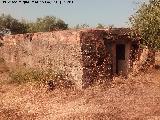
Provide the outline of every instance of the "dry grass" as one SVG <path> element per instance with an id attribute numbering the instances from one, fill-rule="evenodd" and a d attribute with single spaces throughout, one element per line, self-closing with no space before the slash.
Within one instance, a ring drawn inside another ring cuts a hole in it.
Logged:
<path id="1" fill-rule="evenodd" d="M 102 85 L 101 86 L 97 86 L 81 91 L 74 89 L 65 89 L 61 90 L 57 89 L 52 92 L 47 91 L 45 86 L 38 86 L 33 83 L 29 83 L 17 86 L 12 84 L 7 84 L 1 82 L 0 91 L 0 119 L 3 120 L 126 120 L 124 119 L 133 120 L 159 120 L 160 118 L 160 71 L 152 69 L 150 71 L 145 73 L 141 73 L 138 75 L 132 75 L 127 79 L 119 78 L 115 78 L 110 86 L 106 87 Z M 8 75 L 4 73 L 0 75 L 4 78 L 0 81 L 4 81 L 7 76 Z"/>
<path id="2" fill-rule="evenodd" d="M 119 77 L 114 79 L 111 84 L 106 85 L 102 85 L 91 87 L 81 91 L 74 88 L 68 89 L 57 89 L 53 91 L 47 91 L 47 87 L 42 84 L 37 85 L 33 82 L 29 82 L 25 84 L 19 84 L 21 85 L 13 84 L 7 84 L 10 79 L 7 73 L 1 73 L 0 76 L 0 120 L 160 120 L 160 70 L 152 69 L 135 75 L 131 75 L 126 79 Z M 160 60 L 159 57 L 155 58 Z"/>

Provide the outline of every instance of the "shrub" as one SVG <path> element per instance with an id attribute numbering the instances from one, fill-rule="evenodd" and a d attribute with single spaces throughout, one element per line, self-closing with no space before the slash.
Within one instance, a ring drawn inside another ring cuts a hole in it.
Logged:
<path id="1" fill-rule="evenodd" d="M 41 70 L 33 69 L 29 68 L 31 69 L 23 68 L 20 68 L 10 71 L 9 75 L 11 78 L 10 83 L 21 84 L 27 83 L 30 82 L 46 84 L 53 89 L 58 88 L 69 88 L 73 86 L 75 84 L 72 81 L 68 80 L 68 75 L 63 71 L 55 71 L 50 69 L 46 70 Z"/>
<path id="2" fill-rule="evenodd" d="M 28 69 L 20 68 L 19 69 L 15 69 L 11 71 L 10 71 L 9 75 L 11 78 L 10 83 L 23 84 L 21 83 L 34 82 L 41 81 L 43 74 L 42 72 L 37 70 L 32 69 Z"/>

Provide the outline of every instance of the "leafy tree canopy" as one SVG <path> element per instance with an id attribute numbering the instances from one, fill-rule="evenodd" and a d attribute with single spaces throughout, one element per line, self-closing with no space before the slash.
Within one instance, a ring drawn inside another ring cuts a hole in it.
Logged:
<path id="1" fill-rule="evenodd" d="M 78 24 L 73 28 L 78 29 L 80 29 L 89 28 L 89 25 L 87 24 L 80 24 L 82 25 Z"/>
<path id="2" fill-rule="evenodd" d="M 96 27 L 96 28 L 100 29 L 104 29 L 105 27 L 106 26 L 100 23 L 98 23 Z"/>
<path id="3" fill-rule="evenodd" d="M 28 26 L 29 24 L 28 32 L 44 32 L 56 30 L 61 30 L 59 29 L 63 30 L 68 29 L 68 24 L 64 24 L 66 23 L 62 20 L 60 19 L 55 18 L 57 17 L 51 16 L 46 16 L 42 18 L 37 18 L 36 22 L 34 23 L 29 23 Z"/>
<path id="4" fill-rule="evenodd" d="M 147 46 L 151 49 L 160 49 L 160 1 L 158 0 L 150 0 L 148 4 L 144 3 L 144 4 L 140 6 L 139 10 L 132 16 L 131 16 L 130 20 L 133 30 L 134 30 L 140 34 L 142 38 L 142 44 Z"/>
<path id="5" fill-rule="evenodd" d="M 11 31 L 12 34 L 23 33 L 27 32 L 26 31 L 26 26 L 14 18 L 10 15 L 6 15 L 2 14 L 0 17 L 0 31 L 4 34 L 5 34 L 9 31 L 7 30 Z"/>
<path id="6" fill-rule="evenodd" d="M 41 18 L 37 18 L 36 22 L 28 22 L 24 19 L 23 19 L 20 21 L 14 18 L 10 15 L 6 15 L 2 14 L 0 17 L 0 33 L 3 34 L 7 34 L 9 30 L 12 34 L 18 34 L 25 33 L 29 32 L 27 33 L 40 32 L 46 32 L 56 30 L 63 30 L 68 29 L 68 23 L 67 25 L 64 21 L 53 16 L 46 16 Z"/>

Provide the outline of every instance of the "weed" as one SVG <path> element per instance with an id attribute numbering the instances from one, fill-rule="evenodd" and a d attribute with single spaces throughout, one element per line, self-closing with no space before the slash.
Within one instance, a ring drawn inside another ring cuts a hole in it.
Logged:
<path id="1" fill-rule="evenodd" d="M 30 82 L 46 84 L 47 84 L 50 90 L 50 88 L 53 89 L 58 87 L 63 88 L 69 88 L 73 86 L 75 84 L 69 80 L 68 79 L 68 75 L 63 71 L 55 71 L 50 69 L 46 70 L 40 70 L 29 68 L 19 68 L 17 69 L 11 70 L 9 74 L 10 78 L 11 78 L 10 83 L 21 84 L 27 83 Z"/>

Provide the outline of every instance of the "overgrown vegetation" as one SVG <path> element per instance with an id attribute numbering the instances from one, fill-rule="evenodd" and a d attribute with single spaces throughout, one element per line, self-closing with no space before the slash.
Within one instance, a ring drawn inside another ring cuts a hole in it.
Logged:
<path id="1" fill-rule="evenodd" d="M 12 33 L 13 34 L 22 33 L 26 33 L 27 31 L 27 25 L 22 23 L 23 22 L 20 22 L 16 19 L 11 16 L 12 15 L 7 15 L 3 14 L 0 16 L 0 30 L 1 34 L 5 34 L 9 32 L 8 31 L 9 29 Z"/>
<path id="2" fill-rule="evenodd" d="M 102 29 L 106 28 L 106 26 L 100 23 L 98 23 L 96 27 L 98 29 Z"/>
<path id="3" fill-rule="evenodd" d="M 132 28 L 136 33 L 140 35 L 142 39 L 141 43 L 146 46 L 148 46 L 149 49 L 153 49 L 155 50 L 160 49 L 160 1 L 158 0 L 149 0 L 149 4 L 145 3 L 144 4 L 140 6 L 139 10 L 130 18 L 130 23 L 131 21 Z"/>
<path id="4" fill-rule="evenodd" d="M 3 34 L 10 34 L 8 33 L 15 34 L 27 33 L 42 32 L 46 32 L 56 30 L 63 30 L 68 29 L 68 23 L 67 25 L 64 21 L 53 16 L 47 16 L 39 18 L 34 22 L 28 22 L 27 20 L 23 19 L 20 21 L 14 18 L 10 15 L 8 15 L 2 14 L 0 17 L 0 33 Z"/>
<path id="5" fill-rule="evenodd" d="M 87 24 L 81 24 L 83 25 L 77 24 L 74 28 L 75 29 L 79 29 L 88 28 L 91 27 Z"/>
<path id="6" fill-rule="evenodd" d="M 68 23 L 67 25 L 64 21 L 53 16 L 44 16 L 46 17 L 38 18 L 37 18 L 36 22 L 27 23 L 28 28 L 27 31 L 28 32 L 32 32 L 30 33 L 37 32 L 44 32 L 58 30 L 63 30 L 68 29 Z"/>
<path id="7" fill-rule="evenodd" d="M 92 28 L 87 24 L 78 24 L 73 27 L 74 28 L 69 28 L 67 23 L 61 19 L 57 18 L 54 16 L 46 16 L 37 18 L 35 22 L 31 21 L 29 21 L 23 18 L 24 19 L 19 20 L 15 18 L 10 15 L 5 14 L 1 14 L 0 19 L 0 33 L 1 35 L 10 34 L 20 34 L 29 33 L 42 32 L 46 32 L 60 30 L 73 29 L 77 29 Z M 98 23 L 96 27 L 98 29 L 103 29 L 113 27 L 113 25 L 107 26 L 109 25 L 104 25 L 100 23 Z"/>
<path id="8" fill-rule="evenodd" d="M 10 83 L 19 84 L 23 84 L 31 82 L 32 83 L 44 84 L 48 84 L 49 89 L 53 89 L 52 90 L 56 88 L 69 88 L 73 87 L 74 83 L 67 78 L 68 75 L 63 71 L 55 71 L 50 69 L 46 70 L 40 70 L 29 68 L 17 68 L 19 69 L 15 69 L 11 71 L 10 71 L 9 75 L 11 79 L 9 82 Z"/>
<path id="9" fill-rule="evenodd" d="M 69 90 L 63 91 L 58 89 L 52 92 L 46 92 L 46 90 L 42 88 L 33 87 L 33 86 L 29 84 L 21 85 L 23 86 L 11 85 L 7 84 L 0 87 L 0 119 L 23 120 L 33 120 L 35 119 L 46 120 L 46 118 L 50 120 L 76 120 L 74 119 L 81 120 L 106 120 L 110 119 L 117 120 L 149 120 L 147 119 L 159 120 L 160 110 L 160 105 L 159 107 L 160 100 L 159 95 L 160 97 L 160 80 L 159 82 L 160 75 L 160 71 L 152 69 L 146 72 L 141 72 L 133 76 L 129 76 L 127 79 L 116 77 L 113 81 L 110 86 L 106 87 L 98 86 L 91 87 L 81 91 L 77 90 Z M 1 78 L 0 76 L 0 80 L 4 80 Z"/>

